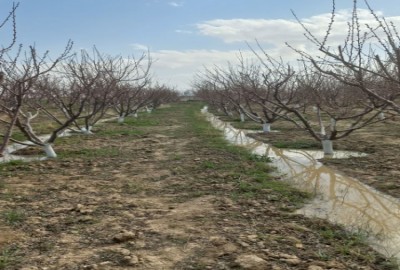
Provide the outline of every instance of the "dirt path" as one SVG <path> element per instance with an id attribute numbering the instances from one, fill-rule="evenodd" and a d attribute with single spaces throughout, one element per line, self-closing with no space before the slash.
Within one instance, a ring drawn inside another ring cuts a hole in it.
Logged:
<path id="1" fill-rule="evenodd" d="M 395 269 L 389 261 L 384 259 L 361 242 L 366 238 L 361 234 L 350 234 L 337 227 L 320 220 L 311 220 L 292 213 L 308 196 L 267 177 L 271 169 L 265 163 L 237 148 L 226 145 L 215 131 L 201 118 L 198 105 L 182 104 L 160 110 L 122 125 L 111 123 L 100 127 L 94 136 L 75 136 L 63 139 L 56 148 L 61 158 L 38 163 L 14 163 L 0 166 L 0 207 L 1 211 L 0 230 L 0 269 L 221 269 Z"/>

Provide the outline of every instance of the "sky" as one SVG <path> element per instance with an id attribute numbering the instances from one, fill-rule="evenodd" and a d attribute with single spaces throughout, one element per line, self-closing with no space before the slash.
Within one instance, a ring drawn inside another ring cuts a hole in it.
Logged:
<path id="1" fill-rule="evenodd" d="M 73 51 L 78 51 L 82 49 L 90 50 L 95 45 L 101 53 L 113 55 L 120 55 L 124 57 L 139 56 L 143 53 L 149 51 L 153 62 L 152 71 L 154 80 L 182 91 L 190 90 L 196 75 L 207 67 L 222 66 L 235 62 L 240 54 L 247 58 L 255 57 L 248 46 L 255 48 L 256 39 L 262 48 L 274 57 L 285 57 L 290 61 L 299 56 L 284 43 L 287 42 L 295 47 L 309 51 L 316 50 L 303 35 L 304 31 L 297 22 L 291 10 L 295 12 L 298 18 L 319 38 L 326 31 L 332 7 L 332 0 L 144 0 L 20 0 L 17 12 L 17 43 L 22 44 L 26 47 L 34 44 L 39 52 L 48 50 L 55 55 L 63 49 L 70 38 L 74 43 Z M 350 17 L 353 0 L 336 0 L 336 31 L 331 38 L 332 45 L 340 44 L 346 34 L 346 22 Z M 399 0 L 370 0 L 369 3 L 379 16 L 384 16 L 400 26 L 400 7 Z M 0 45 L 5 46 L 11 38 L 9 24 L 0 29 Z M 13 0 L 0 0 L 0 20 L 6 16 L 12 6 Z M 373 19 L 365 8 L 364 1 L 360 1 L 360 17 L 362 23 L 373 23 Z"/>

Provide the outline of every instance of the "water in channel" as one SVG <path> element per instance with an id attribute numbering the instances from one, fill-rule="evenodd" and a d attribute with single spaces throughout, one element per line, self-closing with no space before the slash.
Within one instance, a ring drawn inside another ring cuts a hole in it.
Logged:
<path id="1" fill-rule="evenodd" d="M 269 156 L 272 160 L 272 165 L 276 167 L 282 177 L 298 188 L 316 194 L 315 198 L 296 212 L 306 216 L 323 218 L 335 223 L 341 224 L 351 230 L 367 232 L 371 246 L 376 250 L 386 256 L 396 258 L 400 263 L 400 200 L 380 192 L 364 184 L 353 178 L 348 177 L 324 165 L 316 159 L 323 158 L 323 151 L 293 150 L 276 148 L 247 136 L 245 131 L 234 128 L 228 123 L 222 121 L 213 115 L 203 110 L 203 112 L 214 127 L 224 132 L 225 139 L 234 144 L 242 146 L 250 150 L 255 154 Z M 348 158 L 352 156 L 362 156 L 362 153 L 337 151 L 333 158 Z"/>

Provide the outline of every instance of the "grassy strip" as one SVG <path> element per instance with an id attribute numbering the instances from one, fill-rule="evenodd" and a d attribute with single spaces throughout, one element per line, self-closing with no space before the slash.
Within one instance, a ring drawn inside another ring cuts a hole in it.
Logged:
<path id="1" fill-rule="evenodd" d="M 267 193 L 274 194 L 277 200 L 283 200 L 289 202 L 297 207 L 303 204 L 305 200 L 310 199 L 310 194 L 298 190 L 285 183 L 275 180 L 269 175 L 274 169 L 267 163 L 270 162 L 268 157 L 255 155 L 245 148 L 233 145 L 227 142 L 223 137 L 222 132 L 213 128 L 200 112 L 201 104 L 191 104 L 187 105 L 183 105 L 185 110 L 186 120 L 188 129 L 193 131 L 194 135 L 200 139 L 200 143 L 202 147 L 214 149 L 220 152 L 219 155 L 226 155 L 229 159 L 229 163 L 219 167 L 211 163 L 204 164 L 205 168 L 209 168 L 226 174 L 228 169 L 230 174 L 236 180 L 238 189 L 232 195 L 235 197 L 247 197 L 247 198 L 263 196 Z"/>

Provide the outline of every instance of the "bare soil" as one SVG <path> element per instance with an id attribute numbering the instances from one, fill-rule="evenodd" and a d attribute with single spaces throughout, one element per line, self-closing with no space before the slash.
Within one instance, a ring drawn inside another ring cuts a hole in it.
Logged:
<path id="1" fill-rule="evenodd" d="M 79 135 L 61 139 L 55 147 L 60 158 L 41 162 L 17 163 L 0 166 L 0 269 L 247 269 L 395 269 L 391 262 L 385 259 L 363 243 L 359 236 L 348 233 L 338 226 L 316 219 L 311 219 L 292 213 L 299 203 L 289 200 L 303 193 L 285 195 L 281 192 L 272 188 L 262 188 L 252 193 L 242 191 L 240 184 L 254 181 L 248 171 L 254 170 L 254 165 L 240 154 L 220 148 L 211 147 L 208 143 L 207 132 L 195 131 L 194 125 L 203 121 L 200 114 L 193 114 L 200 106 L 189 104 L 181 104 L 143 116 L 144 120 L 122 125 L 111 123 L 100 126 L 92 136 Z M 296 193 L 288 187 L 287 192 Z M 36 152 L 29 149 L 25 153 Z"/>

